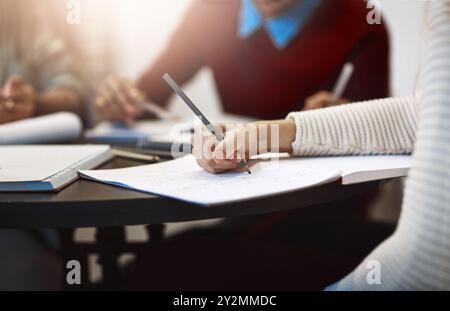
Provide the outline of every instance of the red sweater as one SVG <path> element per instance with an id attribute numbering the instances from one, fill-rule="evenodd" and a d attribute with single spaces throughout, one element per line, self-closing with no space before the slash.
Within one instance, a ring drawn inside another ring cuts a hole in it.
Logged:
<path id="1" fill-rule="evenodd" d="M 168 71 L 178 83 L 185 83 L 195 75 L 202 67 L 207 66 L 212 70 L 223 107 L 226 112 L 264 119 L 283 118 L 288 112 L 302 109 L 306 98 L 316 92 L 322 90 L 331 90 L 345 61 L 352 61 L 355 66 L 355 71 L 344 96 L 353 101 L 387 97 L 389 85 L 389 51 L 387 30 L 384 25 L 369 25 L 365 19 L 369 11 L 366 7 L 366 2 L 362 0 L 323 0 L 321 5 L 313 14 L 306 25 L 285 49 L 279 50 L 275 47 L 263 28 L 246 39 L 238 38 L 238 21 L 240 9 L 240 0 L 196 0 L 187 13 L 182 23 L 171 39 L 169 45 L 152 67 L 147 70 L 138 81 L 139 88 L 153 101 L 162 105 L 166 104 L 171 92 L 161 79 L 162 75 Z"/>

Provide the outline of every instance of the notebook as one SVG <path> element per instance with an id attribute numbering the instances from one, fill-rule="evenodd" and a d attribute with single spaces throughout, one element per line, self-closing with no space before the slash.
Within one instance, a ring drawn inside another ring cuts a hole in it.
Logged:
<path id="1" fill-rule="evenodd" d="M 78 170 L 85 169 L 92 169 L 111 159 L 112 155 L 110 147 L 103 145 L 93 146 L 85 145 L 55 146 L 46 145 L 36 146 L 25 145 L 21 146 L 0 146 L 0 192 L 24 192 L 47 191 L 57 191 L 61 189 L 78 178 Z"/>
<path id="2" fill-rule="evenodd" d="M 216 175 L 210 174 L 204 171 L 198 166 L 194 157 L 190 155 L 182 158 L 157 164 L 121 169 L 80 171 L 81 177 L 122 187 L 164 196 L 205 206 L 244 201 L 303 189 L 335 181 L 342 179 L 342 184 L 350 184 L 382 179 L 406 176 L 411 164 L 411 156 L 368 156 L 346 157 L 297 158 L 281 157 L 259 158 L 248 162 L 252 171 L 251 175 L 240 172 L 233 172 Z"/>

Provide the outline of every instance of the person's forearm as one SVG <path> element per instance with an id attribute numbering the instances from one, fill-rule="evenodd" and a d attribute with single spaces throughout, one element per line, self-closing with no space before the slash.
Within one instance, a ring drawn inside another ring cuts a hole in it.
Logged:
<path id="1" fill-rule="evenodd" d="M 292 153 L 292 144 L 295 140 L 296 130 L 296 126 L 294 120 L 274 120 L 270 121 L 261 121 L 250 124 L 256 126 L 258 135 L 258 154 L 266 152 L 285 152 Z"/>
<path id="2" fill-rule="evenodd" d="M 37 100 L 36 111 L 36 115 L 43 115 L 56 112 L 62 111 L 66 111 L 75 113 L 82 116 L 83 111 L 82 102 L 80 97 L 74 92 L 70 90 L 66 89 L 54 89 L 43 93 L 38 96 Z"/>
<path id="3" fill-rule="evenodd" d="M 357 103 L 311 111 L 291 113 L 287 118 L 296 122 L 296 139 L 293 145 L 293 155 L 302 156 L 347 155 L 390 154 L 402 154 L 411 153 L 413 149 L 418 125 L 418 101 L 410 96 L 403 98 L 391 98 Z"/>
<path id="4" fill-rule="evenodd" d="M 257 127 L 257 153 L 274 152 L 287 152 L 297 156 L 340 155 L 379 154 L 394 154 L 411 153 L 413 149 L 418 120 L 418 111 L 417 102 L 412 98 L 394 98 L 390 99 L 377 100 L 308 112 L 291 113 L 286 120 L 262 121 L 249 124 L 249 129 Z M 274 132 L 278 130 L 278 135 Z"/>

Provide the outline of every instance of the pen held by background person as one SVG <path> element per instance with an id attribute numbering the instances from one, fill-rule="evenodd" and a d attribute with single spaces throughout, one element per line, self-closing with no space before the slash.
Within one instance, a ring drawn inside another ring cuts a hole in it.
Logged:
<path id="1" fill-rule="evenodd" d="M 354 70 L 354 65 L 349 62 L 344 65 L 339 77 L 333 89 L 331 101 L 330 106 L 334 106 L 334 105 L 338 104 L 338 102 L 342 97 L 346 89 L 353 74 Z"/>
<path id="2" fill-rule="evenodd" d="M 325 91 L 318 92 L 306 99 L 304 110 L 318 109 L 337 105 L 344 104 L 349 102 L 348 100 L 342 97 L 354 72 L 354 65 L 351 63 L 346 63 L 343 68 L 333 89 L 332 93 Z"/>

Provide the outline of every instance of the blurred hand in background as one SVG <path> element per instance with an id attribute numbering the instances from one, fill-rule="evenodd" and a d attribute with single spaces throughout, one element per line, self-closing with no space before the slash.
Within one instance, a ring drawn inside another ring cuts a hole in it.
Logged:
<path id="1" fill-rule="evenodd" d="M 113 122 L 119 122 L 127 124 L 132 124 L 135 119 L 143 115 L 144 113 L 141 103 L 145 102 L 145 96 L 132 82 L 127 79 L 115 76 L 109 76 L 103 83 L 99 90 L 95 103 L 97 108 L 103 116 L 106 119 Z"/>
<path id="2" fill-rule="evenodd" d="M 333 97 L 331 93 L 327 91 L 321 91 L 314 94 L 307 98 L 305 102 L 304 109 L 302 110 L 310 110 L 324 108 L 336 105 L 345 104 L 349 102 L 348 100 L 343 98 L 339 99 L 335 102 L 333 102 Z"/>
<path id="3" fill-rule="evenodd" d="M 37 95 L 33 87 L 25 82 L 18 76 L 11 76 L 7 81 L 0 91 L 0 124 L 16 121 L 32 117 L 35 113 L 37 104 Z"/>

